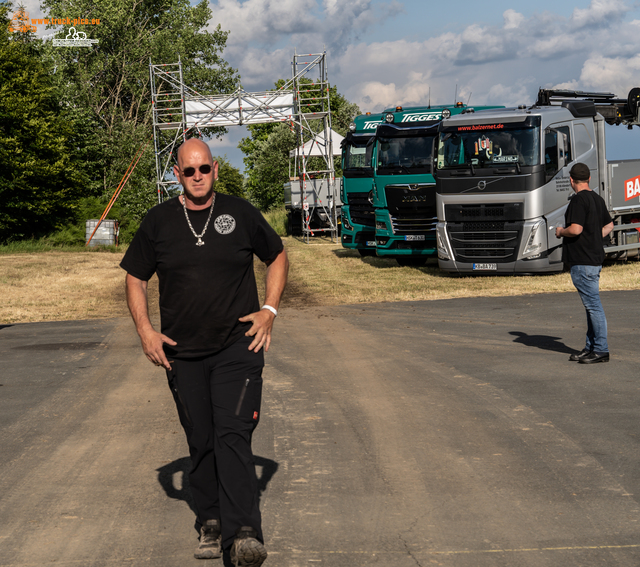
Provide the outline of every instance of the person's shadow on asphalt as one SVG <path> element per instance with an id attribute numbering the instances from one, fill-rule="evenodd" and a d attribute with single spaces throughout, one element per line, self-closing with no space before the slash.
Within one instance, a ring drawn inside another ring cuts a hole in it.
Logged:
<path id="1" fill-rule="evenodd" d="M 157 469 L 158 475 L 158 481 L 169 498 L 185 501 L 194 513 L 197 513 L 191 494 L 188 475 L 191 465 L 190 457 L 183 457 L 165 465 Z M 258 479 L 259 499 L 259 504 L 263 493 L 266 489 L 269 482 L 278 470 L 278 463 L 270 459 L 258 456 L 254 456 L 255 464 L 263 469 Z M 180 489 L 176 488 L 174 481 L 174 477 L 177 473 L 181 473 L 182 485 Z"/>
<path id="2" fill-rule="evenodd" d="M 567 346 L 563 343 L 559 341 L 560 337 L 556 337 L 544 335 L 529 335 L 525 333 L 517 331 L 512 331 L 508 333 L 516 337 L 513 342 L 523 344 L 527 346 L 534 347 L 555 352 L 570 354 L 578 353 L 578 351 Z"/>
<path id="3" fill-rule="evenodd" d="M 191 465 L 191 461 L 190 457 L 183 457 L 156 469 L 158 473 L 158 481 L 169 498 L 185 501 L 195 515 L 197 514 L 194 502 L 191 494 L 188 475 Z M 259 504 L 263 493 L 266 489 L 268 484 L 278 470 L 278 463 L 272 460 L 258 456 L 254 456 L 255 464 L 263 469 L 258 479 L 258 491 Z M 233 567 L 228 552 L 225 552 L 223 559 L 225 567 Z M 181 473 L 181 488 L 177 488 L 173 478 L 177 473 Z"/>

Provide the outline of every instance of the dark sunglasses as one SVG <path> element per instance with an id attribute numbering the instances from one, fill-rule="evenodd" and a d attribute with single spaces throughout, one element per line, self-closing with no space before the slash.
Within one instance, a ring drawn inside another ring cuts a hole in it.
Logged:
<path id="1" fill-rule="evenodd" d="M 196 168 L 192 167 L 188 167 L 181 171 L 184 177 L 190 177 L 195 176 Z M 198 167 L 199 172 L 203 174 L 209 174 L 212 170 L 212 166 L 208 164 L 205 164 Z"/>

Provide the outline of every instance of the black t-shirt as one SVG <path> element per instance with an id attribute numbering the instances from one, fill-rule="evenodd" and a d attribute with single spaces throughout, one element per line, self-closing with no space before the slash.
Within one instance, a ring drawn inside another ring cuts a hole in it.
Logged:
<path id="1" fill-rule="evenodd" d="M 601 196 L 590 190 L 581 190 L 572 197 L 565 214 L 565 226 L 569 226 L 574 223 L 582 226 L 583 230 L 581 234 L 575 237 L 564 237 L 563 244 L 563 261 L 567 266 L 580 265 L 602 265 L 605 256 L 603 246 L 602 228 L 613 221 Z"/>
<path id="2" fill-rule="evenodd" d="M 204 245 L 199 246 L 186 220 L 183 207 L 177 197 L 154 207 L 148 212 L 119 266 L 135 277 L 146 282 L 157 272 L 159 280 L 161 323 L 162 333 L 177 342 L 176 346 L 164 345 L 166 355 L 189 358 L 214 354 L 234 343 L 250 328 L 251 323 L 240 323 L 237 319 L 260 309 L 253 266 L 253 254 L 265 262 L 273 260 L 283 249 L 282 241 L 257 209 L 243 199 L 217 193 L 212 216 L 203 239 Z M 196 234 L 201 234 L 211 208 L 198 211 L 187 211 Z"/>

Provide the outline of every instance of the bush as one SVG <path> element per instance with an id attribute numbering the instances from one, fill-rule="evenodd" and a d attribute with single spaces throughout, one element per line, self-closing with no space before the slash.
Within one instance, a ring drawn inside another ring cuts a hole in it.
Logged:
<path id="1" fill-rule="evenodd" d="M 283 207 L 274 207 L 263 213 L 266 220 L 279 236 L 287 236 L 287 210 Z"/>

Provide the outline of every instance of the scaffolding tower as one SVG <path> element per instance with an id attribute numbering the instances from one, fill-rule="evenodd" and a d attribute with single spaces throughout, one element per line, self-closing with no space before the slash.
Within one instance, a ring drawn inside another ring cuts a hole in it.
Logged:
<path id="1" fill-rule="evenodd" d="M 331 135 L 330 91 L 326 62 L 326 52 L 317 54 L 294 55 L 292 63 L 292 78 L 277 90 L 249 93 L 241 89 L 227 95 L 202 95 L 184 83 L 181 62 L 165 64 L 150 64 L 153 127 L 158 203 L 173 195 L 179 184 L 173 176 L 172 167 L 175 163 L 177 147 L 191 134 L 201 134 L 200 128 L 220 127 L 277 122 L 289 123 L 300 143 L 294 155 L 294 174 L 300 182 L 303 206 L 300 210 L 302 233 L 307 239 L 316 232 L 330 232 L 333 239 L 338 239 L 335 173 Z M 328 228 L 310 229 L 310 218 L 317 207 L 328 221 Z M 322 180 L 329 185 L 329 196 L 323 200 L 317 192 L 315 180 Z"/>

